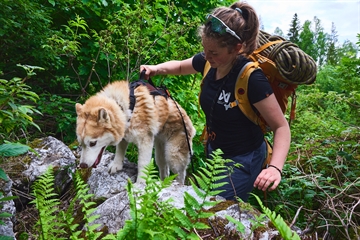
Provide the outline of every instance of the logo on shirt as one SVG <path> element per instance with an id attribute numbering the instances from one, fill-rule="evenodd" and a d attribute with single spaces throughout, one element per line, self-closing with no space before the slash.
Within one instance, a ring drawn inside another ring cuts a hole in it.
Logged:
<path id="1" fill-rule="evenodd" d="M 228 103 L 231 95 L 230 91 L 229 93 L 225 93 L 225 92 L 223 89 L 221 93 L 220 94 L 220 95 L 218 99 L 218 102 L 223 102 Z M 223 100 L 225 101 L 222 101 Z"/>
<path id="2" fill-rule="evenodd" d="M 225 90 L 222 90 L 219 96 L 217 103 L 224 106 L 226 111 L 227 110 L 230 108 L 231 108 L 229 103 L 230 95 L 231 97 L 231 92 L 226 93 Z"/>

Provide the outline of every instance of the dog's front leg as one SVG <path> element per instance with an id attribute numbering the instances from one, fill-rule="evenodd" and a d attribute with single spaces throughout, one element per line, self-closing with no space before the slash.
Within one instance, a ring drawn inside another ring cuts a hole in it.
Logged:
<path id="1" fill-rule="evenodd" d="M 116 150 L 114 159 L 109 166 L 109 172 L 112 174 L 123 169 L 123 163 L 128 145 L 128 142 L 124 139 L 117 145 L 116 146 Z"/>

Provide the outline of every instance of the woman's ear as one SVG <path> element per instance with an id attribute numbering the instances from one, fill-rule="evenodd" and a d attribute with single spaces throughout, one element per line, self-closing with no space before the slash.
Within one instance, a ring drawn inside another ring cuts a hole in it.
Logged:
<path id="1" fill-rule="evenodd" d="M 239 52 L 240 52 L 241 48 L 242 48 L 242 44 L 240 43 L 238 43 L 235 48 L 236 48 L 236 51 Z"/>

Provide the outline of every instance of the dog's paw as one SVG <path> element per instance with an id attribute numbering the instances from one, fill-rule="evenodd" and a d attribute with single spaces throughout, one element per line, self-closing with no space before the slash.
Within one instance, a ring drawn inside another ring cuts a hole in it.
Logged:
<path id="1" fill-rule="evenodd" d="M 114 162 L 111 162 L 109 166 L 108 171 L 111 174 L 113 174 L 123 169 L 123 165 L 122 163 L 118 163 L 113 161 Z"/>

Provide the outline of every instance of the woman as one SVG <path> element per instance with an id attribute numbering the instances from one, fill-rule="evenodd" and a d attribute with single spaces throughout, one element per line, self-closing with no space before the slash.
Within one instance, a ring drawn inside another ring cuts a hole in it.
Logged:
<path id="1" fill-rule="evenodd" d="M 211 68 L 204 79 L 200 99 L 200 104 L 206 116 L 208 131 L 213 137 L 209 139 L 207 144 L 209 156 L 213 150 L 220 148 L 224 153 L 222 157 L 230 159 L 236 163 L 240 163 L 242 167 L 234 167 L 230 177 L 225 178 L 229 183 L 220 189 L 224 190 L 220 195 L 231 201 L 237 196 L 246 202 L 251 191 L 255 187 L 263 191 L 276 189 L 281 180 L 281 172 L 288 153 L 290 142 L 290 131 L 289 126 L 279 106 L 268 81 L 261 70 L 254 70 L 249 79 L 248 98 L 253 106 L 264 118 L 274 132 L 273 152 L 269 167 L 265 169 L 262 168 L 266 153 L 266 144 L 260 127 L 251 122 L 238 108 L 228 108 L 224 106 L 235 100 L 234 91 L 238 74 L 242 67 L 249 61 L 246 57 L 256 49 L 259 29 L 259 20 L 253 8 L 246 3 L 237 2 L 229 7 L 219 7 L 207 16 L 206 22 L 199 30 L 204 51 L 188 59 L 180 61 L 170 61 L 156 65 L 141 65 L 140 71 L 146 70 L 145 75 L 148 77 L 167 74 L 180 75 L 193 74 L 199 72 L 203 72 L 206 61 L 210 62 Z"/>

